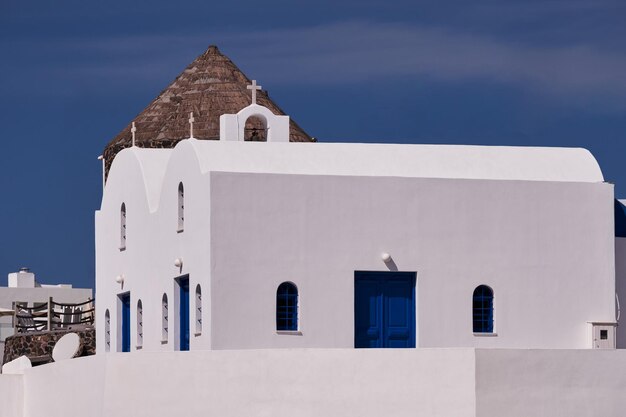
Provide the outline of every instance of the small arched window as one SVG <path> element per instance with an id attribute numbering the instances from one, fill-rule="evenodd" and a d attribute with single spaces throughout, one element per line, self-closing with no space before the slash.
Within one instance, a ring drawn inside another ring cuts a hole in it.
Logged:
<path id="1" fill-rule="evenodd" d="M 119 249 L 121 250 L 125 250 L 126 246 L 126 208 L 125 203 L 122 203 L 120 211 L 120 245 Z"/>
<path id="2" fill-rule="evenodd" d="M 167 294 L 164 293 L 162 299 L 162 342 L 167 344 L 168 340 L 168 326 L 169 328 L 168 321 L 168 299 Z"/>
<path id="3" fill-rule="evenodd" d="M 473 313 L 473 333 L 493 333 L 494 329 L 494 297 L 493 290 L 489 287 L 485 285 L 480 285 L 474 290 L 472 307 Z"/>
<path id="4" fill-rule="evenodd" d="M 202 331 L 202 297 L 200 284 L 197 284 L 195 292 L 195 310 L 196 314 L 195 321 L 195 331 L 196 335 L 200 335 Z"/>
<path id="5" fill-rule="evenodd" d="M 104 332 L 105 340 L 105 352 L 110 352 L 111 340 L 111 331 L 110 327 L 111 323 L 109 310 L 107 309 L 105 312 L 105 322 L 104 320 L 105 328 Z"/>
<path id="6" fill-rule="evenodd" d="M 136 345 L 138 349 L 142 348 L 143 344 L 143 312 L 142 301 L 138 299 L 137 308 L 137 312 L 136 316 L 137 320 L 137 340 Z"/>
<path id="7" fill-rule="evenodd" d="M 292 283 L 288 282 L 284 282 L 277 288 L 276 309 L 276 328 L 280 331 L 298 331 L 298 292 L 297 287 Z"/>
<path id="8" fill-rule="evenodd" d="M 184 229 L 184 187 L 182 182 L 180 182 L 178 188 L 178 226 L 177 231 L 181 233 Z"/>

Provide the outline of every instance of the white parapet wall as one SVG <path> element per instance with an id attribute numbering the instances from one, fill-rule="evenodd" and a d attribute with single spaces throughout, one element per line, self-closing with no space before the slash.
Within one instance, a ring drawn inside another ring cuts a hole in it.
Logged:
<path id="1" fill-rule="evenodd" d="M 264 416 L 280 417 L 307 416 L 313 417 L 382 416 L 467 417 L 474 416 L 474 353 L 471 349 L 367 350 L 295 349 L 291 350 L 264 350 L 116 353 L 82 358 L 36 367 L 26 371 L 24 377 L 25 408 L 24 417 L 100 417 L 217 416 L 221 417 Z M 0 391 L 0 404 L 5 399 Z"/>
<path id="2" fill-rule="evenodd" d="M 626 407 L 626 350 L 532 350 L 459 348 L 455 349 L 365 349 L 361 350 L 345 349 L 234 350 L 175 352 L 115 353 L 74 359 L 25 370 L 24 375 L 0 375 L 0 417 L 46 417 L 203 416 L 273 416 L 341 417 L 352 416 L 472 417 L 585 416 L 624 417 Z"/>
<path id="3" fill-rule="evenodd" d="M 482 417 L 501 417 L 558 416 L 569 417 L 584 416 L 621 417 L 626 415 L 626 350 L 530 350 L 476 349 L 476 415 Z"/>
<path id="4" fill-rule="evenodd" d="M 24 413 L 23 385 L 23 375 L 8 375 L 0 374 L 0 417 L 23 417 Z"/>

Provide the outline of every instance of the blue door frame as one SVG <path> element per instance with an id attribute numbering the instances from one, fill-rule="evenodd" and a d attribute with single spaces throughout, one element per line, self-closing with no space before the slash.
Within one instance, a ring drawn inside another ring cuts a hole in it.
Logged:
<path id="1" fill-rule="evenodd" d="M 190 333 L 189 310 L 189 280 L 187 276 L 177 279 L 179 287 L 179 349 L 182 351 L 188 351 L 190 344 Z"/>
<path id="2" fill-rule="evenodd" d="M 121 304 L 121 348 L 122 352 L 130 352 L 130 294 L 126 293 L 119 296 Z"/>
<path id="3" fill-rule="evenodd" d="M 412 272 L 378 271 L 355 271 L 355 297 L 354 301 L 355 321 L 355 348 L 414 348 L 416 344 L 415 329 L 415 293 L 416 273 Z"/>

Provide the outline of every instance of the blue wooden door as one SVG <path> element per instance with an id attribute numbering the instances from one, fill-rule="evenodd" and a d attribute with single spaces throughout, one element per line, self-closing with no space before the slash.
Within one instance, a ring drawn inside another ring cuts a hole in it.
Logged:
<path id="1" fill-rule="evenodd" d="M 415 273 L 405 272 L 391 272 L 355 271 L 355 348 L 408 348 L 415 347 Z"/>
<path id="2" fill-rule="evenodd" d="M 130 294 L 124 294 L 120 296 L 122 317 L 121 324 L 121 335 L 122 339 L 121 342 L 122 352 L 130 352 Z"/>
<path id="3" fill-rule="evenodd" d="M 189 351 L 190 340 L 189 305 L 189 282 L 188 278 L 182 278 L 179 280 L 180 296 L 180 309 L 179 314 L 180 320 L 179 324 L 180 334 L 180 341 L 179 345 L 181 351 Z"/>

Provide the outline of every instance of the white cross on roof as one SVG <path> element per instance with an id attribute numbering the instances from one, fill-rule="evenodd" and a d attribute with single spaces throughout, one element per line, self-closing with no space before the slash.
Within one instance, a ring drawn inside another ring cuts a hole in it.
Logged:
<path id="1" fill-rule="evenodd" d="M 252 80 L 252 84 L 247 86 L 247 90 L 248 89 L 252 91 L 252 104 L 256 104 L 257 94 L 256 94 L 258 89 L 259 92 L 262 88 L 263 87 L 256 84 L 256 80 Z"/>
<path id="2" fill-rule="evenodd" d="M 132 135 L 132 146 L 135 147 L 135 134 L 137 130 L 135 124 L 134 120 L 132 123 L 131 131 Z"/>
<path id="3" fill-rule="evenodd" d="M 195 121 L 194 117 L 193 112 L 190 112 L 189 125 L 190 123 L 190 138 L 193 138 L 193 124 Z"/>

